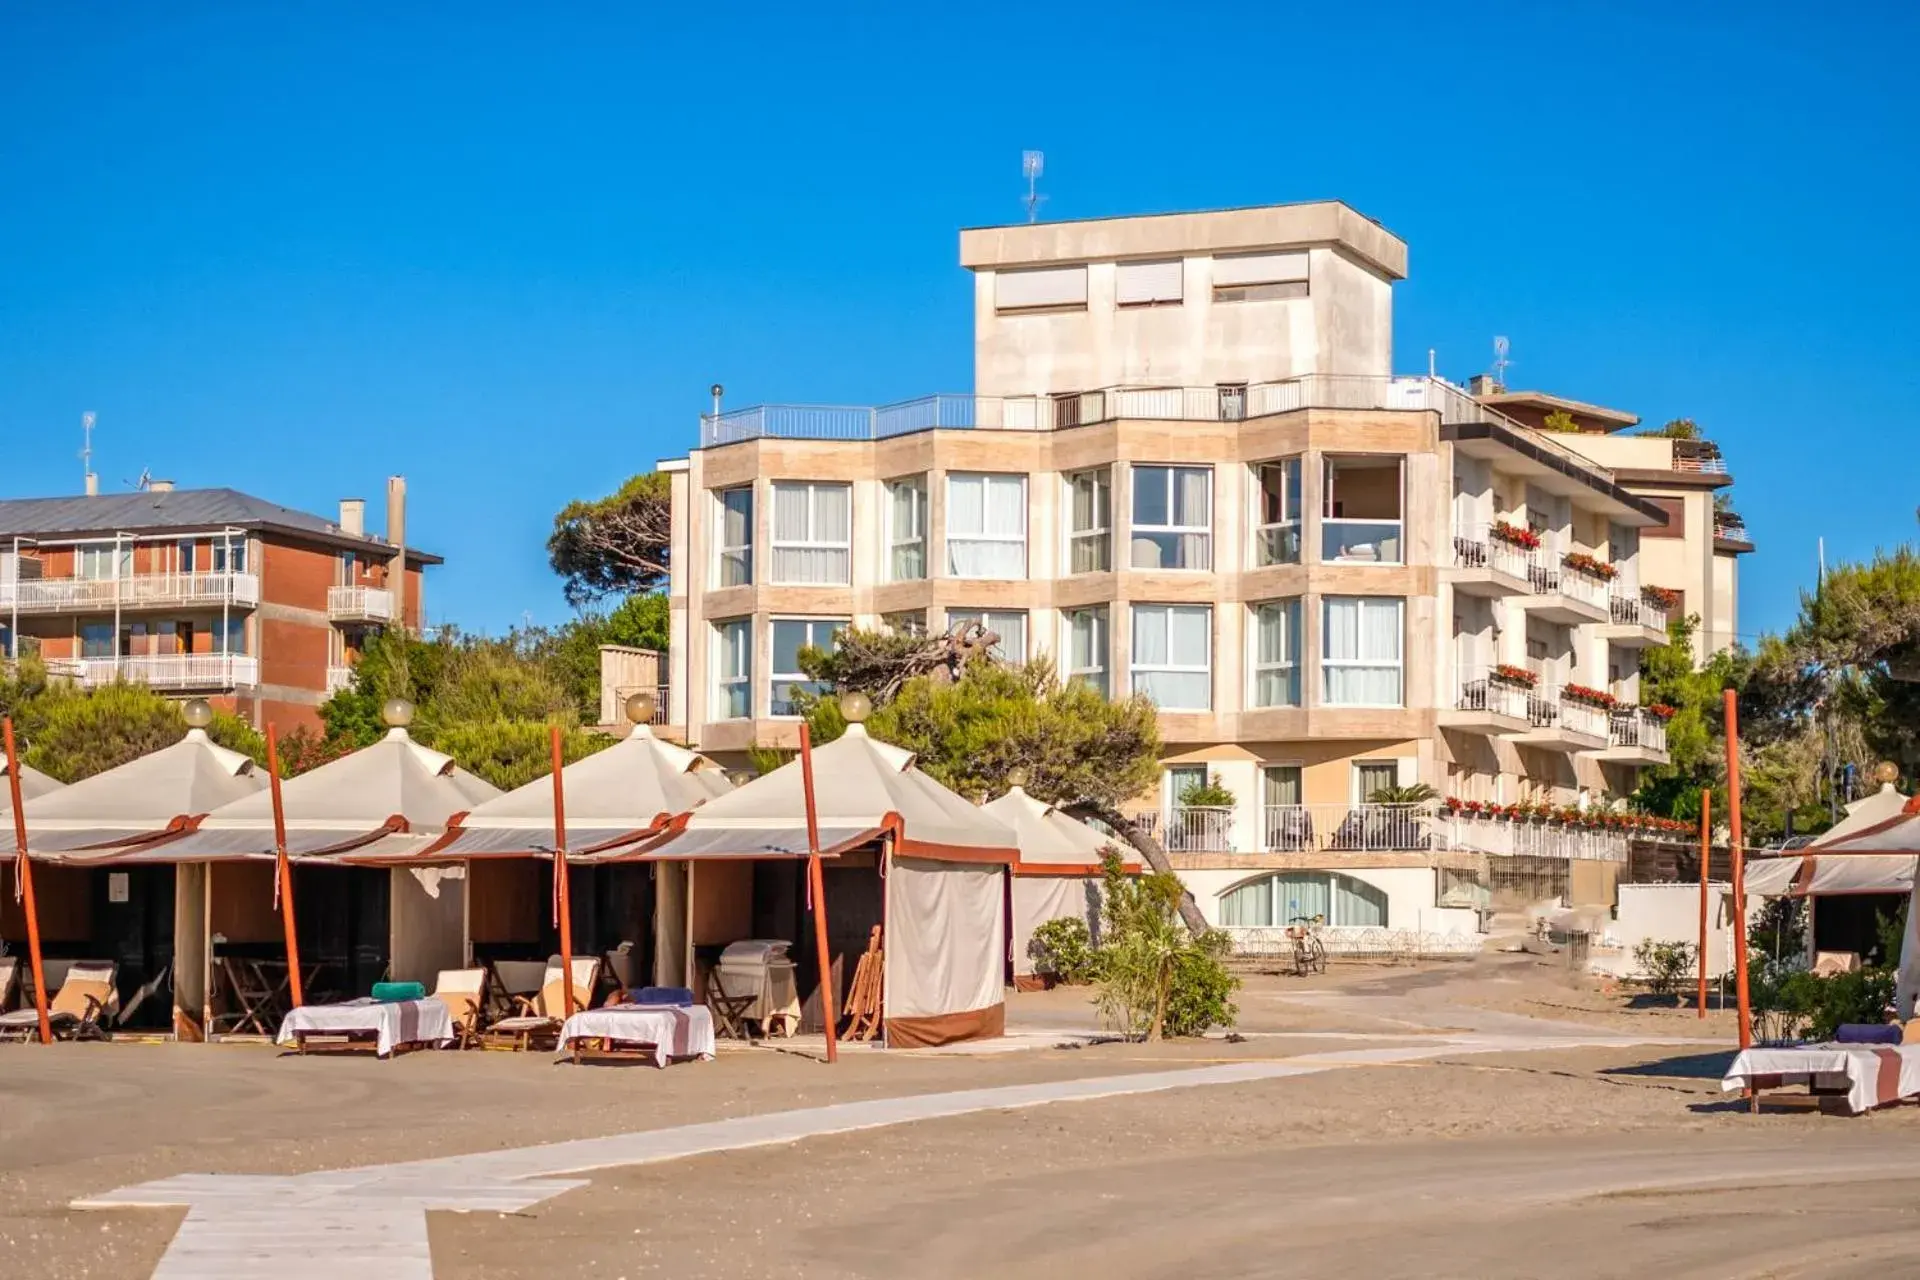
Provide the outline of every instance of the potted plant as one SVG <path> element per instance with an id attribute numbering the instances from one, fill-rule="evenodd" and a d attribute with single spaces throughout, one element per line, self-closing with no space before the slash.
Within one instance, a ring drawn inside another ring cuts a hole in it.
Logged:
<path id="1" fill-rule="evenodd" d="M 1538 549 L 1541 545 L 1541 538 L 1530 529 L 1504 521 L 1495 521 L 1490 528 L 1490 536 L 1518 547 L 1529 550 Z"/>
<path id="2" fill-rule="evenodd" d="M 1563 554 L 1562 562 L 1565 567 L 1603 581 L 1610 581 L 1617 576 L 1617 569 L 1612 565 L 1596 558 L 1588 553 L 1575 551 Z"/>
<path id="3" fill-rule="evenodd" d="M 1496 681 L 1530 689 L 1537 685 L 1539 678 L 1537 674 L 1525 668 L 1509 664 L 1500 664 L 1491 669 L 1490 678 Z"/>
<path id="4" fill-rule="evenodd" d="M 1677 713 L 1677 708 L 1665 703 L 1655 703 L 1642 706 L 1639 708 L 1644 714 L 1663 721 L 1671 720 Z"/>
<path id="5" fill-rule="evenodd" d="M 1671 612 L 1679 608 L 1683 601 L 1683 595 L 1680 591 L 1657 586 L 1643 586 L 1641 592 L 1643 599 L 1663 611 Z"/>
<path id="6" fill-rule="evenodd" d="M 1184 808 L 1228 808 L 1236 803 L 1236 796 L 1213 775 L 1209 775 L 1205 781 L 1190 783 L 1178 793 L 1177 802 Z"/>
<path id="7" fill-rule="evenodd" d="M 1561 690 L 1562 700 L 1580 703 L 1605 710 L 1611 710 L 1618 706 L 1618 699 L 1606 691 L 1578 684 L 1567 684 Z"/>

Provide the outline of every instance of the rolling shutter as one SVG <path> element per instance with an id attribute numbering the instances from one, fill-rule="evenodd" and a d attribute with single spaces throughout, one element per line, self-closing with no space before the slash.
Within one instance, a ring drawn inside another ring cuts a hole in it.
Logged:
<path id="1" fill-rule="evenodd" d="M 1051 307 L 1085 306 L 1087 298 L 1085 265 L 998 271 L 995 276 L 995 306 L 998 311 Z"/>
<path id="2" fill-rule="evenodd" d="M 1305 282 L 1308 278 L 1308 254 L 1302 251 L 1215 257 L 1213 265 L 1213 284 L 1217 287 L 1234 287 L 1287 282 Z"/>
<path id="3" fill-rule="evenodd" d="M 1180 303 L 1183 299 L 1184 261 L 1180 259 L 1150 261 L 1122 262 L 1117 264 L 1116 289 L 1116 303 L 1121 306 L 1160 303 Z"/>

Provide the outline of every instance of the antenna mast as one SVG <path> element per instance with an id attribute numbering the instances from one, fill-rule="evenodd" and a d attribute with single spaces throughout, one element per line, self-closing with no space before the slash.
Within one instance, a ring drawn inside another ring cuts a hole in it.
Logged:
<path id="1" fill-rule="evenodd" d="M 82 416 L 83 436 L 83 448 L 80 452 L 79 456 L 83 462 L 83 471 L 84 493 L 90 497 L 98 494 L 98 476 L 92 471 L 91 460 L 92 456 L 91 439 L 97 417 L 93 411 L 85 411 Z"/>
<path id="2" fill-rule="evenodd" d="M 1494 381 L 1501 390 L 1505 390 L 1506 373 L 1512 362 L 1509 358 L 1510 342 L 1506 336 L 1496 336 L 1493 341 L 1494 357 L 1490 371 Z"/>
<path id="3" fill-rule="evenodd" d="M 1028 222 L 1033 223 L 1037 221 L 1039 205 L 1047 198 L 1038 192 L 1037 187 L 1038 180 L 1044 174 L 1044 153 L 1037 150 L 1023 150 L 1022 169 L 1028 185 L 1027 193 L 1024 199 Z"/>

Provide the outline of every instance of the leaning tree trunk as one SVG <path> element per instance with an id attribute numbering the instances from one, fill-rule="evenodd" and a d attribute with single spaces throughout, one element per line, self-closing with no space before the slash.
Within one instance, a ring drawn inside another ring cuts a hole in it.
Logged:
<path id="1" fill-rule="evenodd" d="M 1068 813 L 1076 817 L 1093 817 L 1121 835 L 1128 843 L 1155 872 L 1177 876 L 1163 846 L 1153 835 L 1108 806 L 1089 801 L 1083 801 L 1065 806 Z M 1210 928 L 1191 894 L 1182 880 L 1182 892 L 1178 906 L 1182 921 L 1193 936 L 1198 937 Z"/>

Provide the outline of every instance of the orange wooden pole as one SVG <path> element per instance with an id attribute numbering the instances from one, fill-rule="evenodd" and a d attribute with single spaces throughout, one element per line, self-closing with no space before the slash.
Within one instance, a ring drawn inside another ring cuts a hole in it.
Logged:
<path id="1" fill-rule="evenodd" d="M 301 1008 L 304 1003 L 303 982 L 297 935 L 297 928 L 290 861 L 286 845 L 285 818 L 275 728 L 270 722 L 267 727 L 267 745 L 270 794 L 274 827 L 276 866 L 289 974 L 289 991 L 292 1008 Z"/>
<path id="2" fill-rule="evenodd" d="M 1701 856 L 1698 959 L 1698 982 L 1697 1001 L 1699 1018 L 1705 1018 L 1708 992 L 1709 876 L 1711 837 L 1711 789 L 1703 789 L 1701 799 L 1700 840 Z"/>
<path id="3" fill-rule="evenodd" d="M 11 806 L 17 854 L 16 870 L 27 924 L 30 964 L 33 980 L 39 1037 L 43 1044 L 50 1044 L 52 1039 L 36 905 L 32 880 L 21 781 L 21 769 L 11 717 L 1 721 L 8 774 Z"/>
<path id="4" fill-rule="evenodd" d="M 555 896 L 560 954 L 563 967 L 563 1018 L 571 1017 L 574 1010 L 570 893 L 566 838 L 563 769 L 563 743 L 561 726 L 551 726 L 551 754 L 555 836 L 554 859 Z"/>
<path id="5" fill-rule="evenodd" d="M 810 895 L 812 899 L 815 939 L 819 966 L 822 1014 L 825 1028 L 827 1062 L 837 1063 L 837 1025 L 838 1015 L 831 966 L 824 892 L 824 877 L 820 851 L 811 744 L 810 726 L 803 721 L 800 726 L 800 753 L 809 847 L 808 871 Z"/>
<path id="6" fill-rule="evenodd" d="M 1744 855 L 1742 845 L 1741 791 L 1738 748 L 1737 693 L 1729 688 L 1724 695 L 1726 730 L 1730 835 L 1735 923 L 1735 959 L 1740 1049 L 1745 1050 L 1752 1045 L 1752 1024 L 1749 994 L 1746 898 L 1744 888 Z"/>

